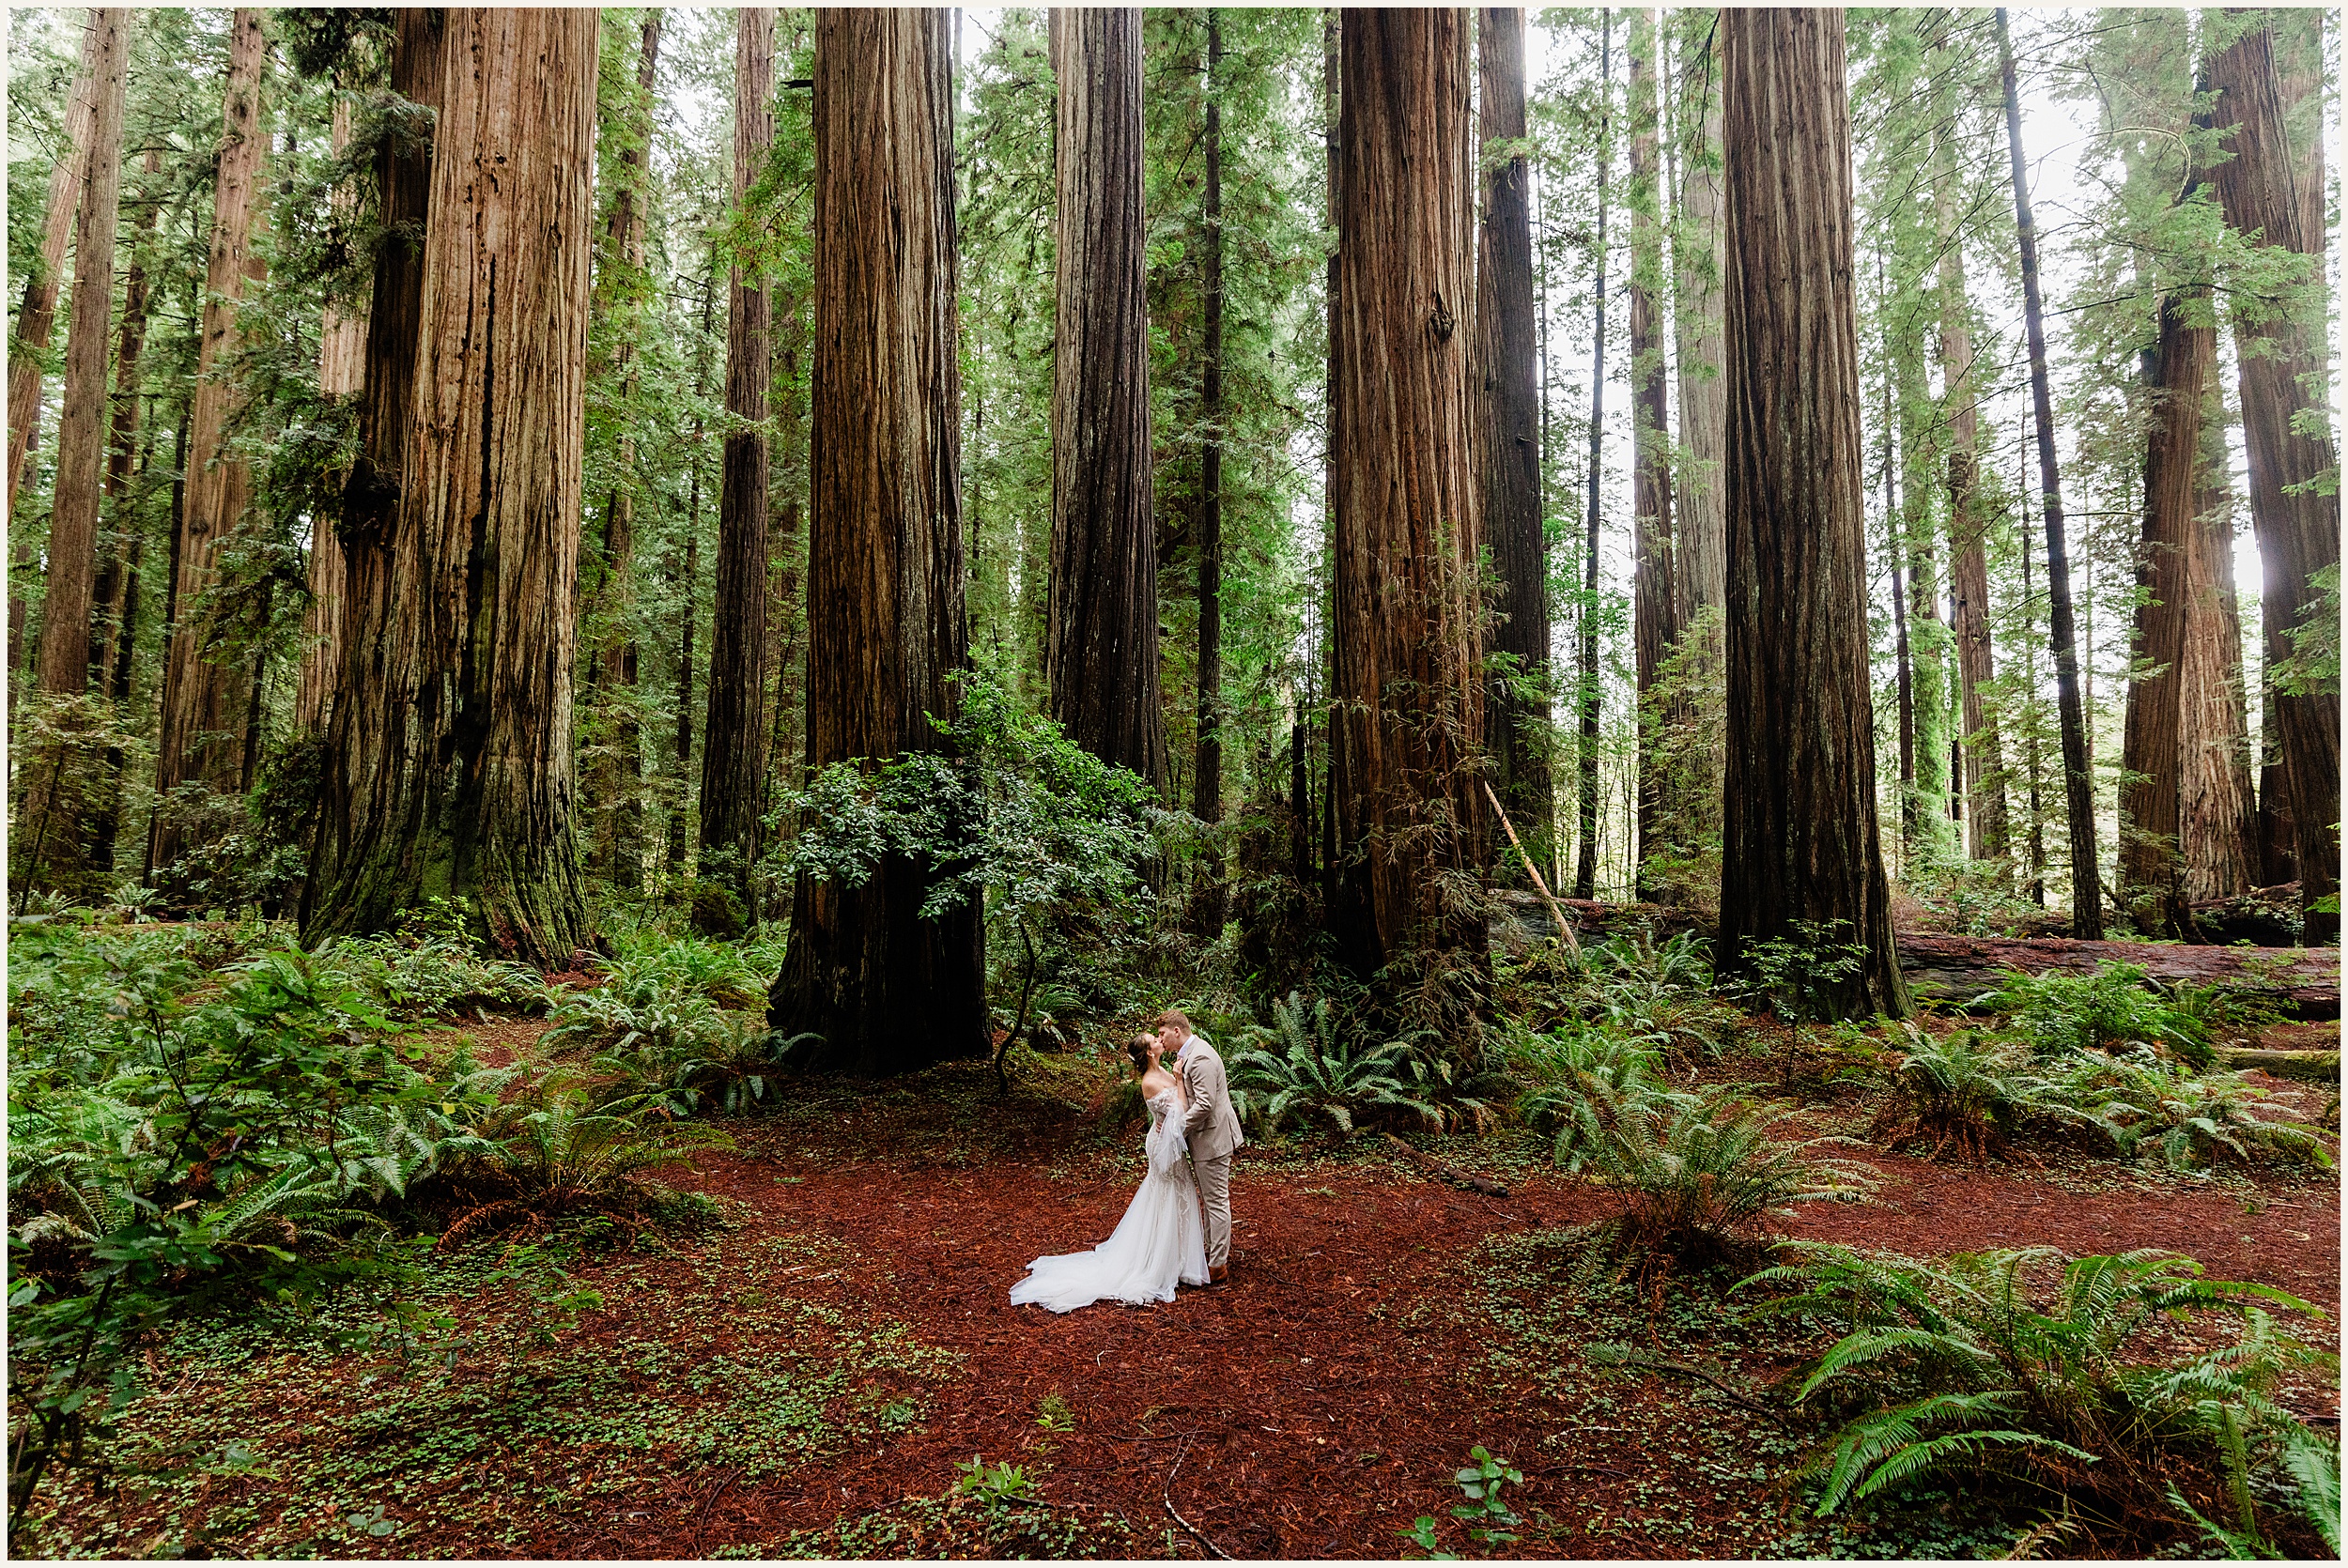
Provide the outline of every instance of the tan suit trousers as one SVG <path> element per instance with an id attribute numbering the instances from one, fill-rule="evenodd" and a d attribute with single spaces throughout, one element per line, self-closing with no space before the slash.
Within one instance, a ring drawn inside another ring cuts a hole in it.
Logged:
<path id="1" fill-rule="evenodd" d="M 1207 1261 L 1211 1268 L 1225 1267 L 1228 1257 L 1231 1225 L 1229 1190 L 1233 1153 L 1228 1151 L 1213 1158 L 1193 1157 L 1192 1162 L 1204 1210 Z"/>

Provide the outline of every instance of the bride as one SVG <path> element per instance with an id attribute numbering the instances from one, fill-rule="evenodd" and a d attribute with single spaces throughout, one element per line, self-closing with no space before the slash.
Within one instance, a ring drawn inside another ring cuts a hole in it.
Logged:
<path id="1" fill-rule="evenodd" d="M 1145 1145 L 1149 1170 L 1111 1237 L 1089 1252 L 1043 1257 L 1030 1264 L 1029 1275 L 1011 1290 L 1012 1304 L 1034 1303 L 1062 1314 L 1104 1299 L 1142 1304 L 1173 1299 L 1178 1283 L 1202 1286 L 1209 1282 L 1201 1207 L 1188 1168 L 1183 1126 L 1184 1094 L 1179 1078 L 1161 1064 L 1162 1042 L 1146 1035 L 1128 1045 L 1151 1117 Z"/>

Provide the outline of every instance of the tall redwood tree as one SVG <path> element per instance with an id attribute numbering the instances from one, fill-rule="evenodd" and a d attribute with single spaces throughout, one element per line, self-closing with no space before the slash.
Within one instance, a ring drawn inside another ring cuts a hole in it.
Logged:
<path id="1" fill-rule="evenodd" d="M 346 496 L 348 638 L 332 727 L 328 809 L 303 922 L 304 937 L 382 929 L 432 895 L 464 899 L 491 945 L 549 967 L 566 963 L 591 934 L 577 846 L 572 678 L 583 453 L 598 23 L 594 9 L 451 8 L 440 14 L 401 13 L 394 85 L 439 99 L 412 313 L 395 255 L 379 261 L 361 429 L 365 454 Z M 394 164 L 386 206 L 415 212 L 408 168 Z M 409 383 L 404 407 L 388 406 L 405 358 Z M 406 424 L 394 440 L 378 427 L 387 419 Z M 396 479 L 377 464 L 396 453 Z M 438 44 L 437 61 L 411 57 Z"/>
<path id="2" fill-rule="evenodd" d="M 955 675 L 967 666 L 964 536 L 960 513 L 955 219 L 949 12 L 926 8 L 819 10 L 815 44 L 815 346 L 811 415 L 807 761 L 812 767 L 940 746 L 934 719 L 951 721 L 957 711 Z M 871 1075 L 897 1071 L 988 1049 L 980 911 L 966 903 L 933 920 L 920 917 L 931 872 L 910 858 L 890 857 L 859 887 L 802 880 L 795 889 L 789 953 L 769 996 L 769 1019 L 780 1031 L 821 1035 L 818 1063 Z"/>
<path id="3" fill-rule="evenodd" d="M 1757 974 L 1767 942 L 1813 949 L 1803 965 L 1810 1003 L 1832 1016 L 1906 1015 L 1909 1003 L 1895 954 L 1876 805 L 1873 707 L 1869 678 L 1861 421 L 1851 223 L 1850 154 L 1843 20 L 1839 9 L 1723 9 L 1718 30 L 1724 100 L 1728 733 L 1719 951 L 1724 974 Z"/>
<path id="4" fill-rule="evenodd" d="M 1442 967 L 1480 975 L 1489 963 L 1479 897 L 1488 823 L 1482 794 L 1483 688 L 1475 672 L 1480 636 L 1475 575 L 1480 538 L 1473 469 L 1469 365 L 1474 196 L 1469 140 L 1469 32 L 1460 10 L 1351 8 L 1343 16 L 1336 372 L 1336 669 L 1333 770 L 1340 869 L 1331 923 L 1347 961 L 1366 975 L 1412 955 L 1419 974 L 1388 976 L 1394 985 L 1413 984 Z"/>
<path id="5" fill-rule="evenodd" d="M 1152 517 L 1144 186 L 1142 13 L 1138 8 L 1053 8 L 1049 36 L 1059 93 L 1057 122 L 1057 319 L 1052 417 L 1053 507 L 1045 656 L 1053 715 L 1085 750 L 1165 786 L 1168 761 L 1160 692 L 1156 541 Z"/>

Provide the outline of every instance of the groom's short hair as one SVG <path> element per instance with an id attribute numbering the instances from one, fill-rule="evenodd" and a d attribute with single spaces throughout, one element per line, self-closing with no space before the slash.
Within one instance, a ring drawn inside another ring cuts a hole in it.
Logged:
<path id="1" fill-rule="evenodd" d="M 1175 1023 L 1188 1034 L 1193 1027 L 1186 1015 L 1178 1008 L 1169 1007 L 1161 1016 L 1161 1023 Z"/>

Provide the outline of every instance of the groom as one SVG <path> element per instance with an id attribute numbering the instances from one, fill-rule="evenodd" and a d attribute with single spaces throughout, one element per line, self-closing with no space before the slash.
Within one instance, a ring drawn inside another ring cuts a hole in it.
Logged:
<path id="1" fill-rule="evenodd" d="M 1182 1081 L 1188 1107 L 1183 1129 L 1204 1209 L 1210 1283 L 1219 1284 L 1226 1278 L 1230 1237 L 1229 1184 L 1233 1154 L 1245 1141 L 1231 1103 L 1223 1062 L 1204 1038 L 1195 1034 L 1184 1013 L 1169 1008 L 1161 1018 L 1159 1036 Z"/>

